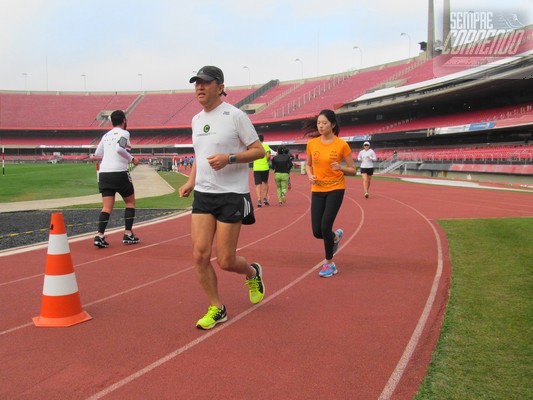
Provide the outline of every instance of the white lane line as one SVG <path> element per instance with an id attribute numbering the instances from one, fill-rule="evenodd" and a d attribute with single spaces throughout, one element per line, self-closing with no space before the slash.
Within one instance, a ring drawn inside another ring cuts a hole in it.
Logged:
<path id="1" fill-rule="evenodd" d="M 378 400 L 387 400 L 391 398 L 399 382 L 405 371 L 414 351 L 420 340 L 423 331 L 426 326 L 428 318 L 433 306 L 442 274 L 443 266 L 443 255 L 442 244 L 438 233 L 435 227 L 428 218 L 416 209 L 409 205 L 392 198 L 389 198 L 411 209 L 421 216 L 424 221 L 428 223 L 433 232 L 436 241 L 437 249 L 437 266 L 431 289 L 422 312 L 420 316 L 417 324 L 405 349 L 381 394 Z"/>

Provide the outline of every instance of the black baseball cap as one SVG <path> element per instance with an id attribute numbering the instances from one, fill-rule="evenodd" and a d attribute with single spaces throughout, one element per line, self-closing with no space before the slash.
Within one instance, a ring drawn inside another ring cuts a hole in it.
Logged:
<path id="1" fill-rule="evenodd" d="M 215 66 L 204 66 L 198 71 L 197 75 L 190 78 L 189 82 L 191 83 L 195 82 L 200 79 L 206 82 L 210 82 L 216 80 L 220 84 L 224 84 L 224 75 L 221 69 Z M 226 96 L 227 95 L 223 90 L 222 95 Z"/>
<path id="2" fill-rule="evenodd" d="M 220 83 L 224 83 L 224 76 L 222 71 L 220 68 L 213 66 L 204 66 L 198 71 L 197 75 L 190 78 L 190 83 L 192 83 L 199 79 L 201 79 L 207 82 L 211 82 L 212 80 L 216 80 Z"/>

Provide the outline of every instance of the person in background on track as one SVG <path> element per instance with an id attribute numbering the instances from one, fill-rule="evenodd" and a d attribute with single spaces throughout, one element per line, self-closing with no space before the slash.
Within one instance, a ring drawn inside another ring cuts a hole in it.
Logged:
<path id="1" fill-rule="evenodd" d="M 363 150 L 360 151 L 358 155 L 358 161 L 361 161 L 360 169 L 362 177 L 364 192 L 364 197 L 367 198 L 369 197 L 369 190 L 374 169 L 373 162 L 377 161 L 377 157 L 374 151 L 370 147 L 370 142 L 365 141 L 363 145 Z"/>
<path id="2" fill-rule="evenodd" d="M 261 207 L 264 203 L 265 207 L 269 205 L 268 196 L 268 192 L 269 166 L 269 162 L 271 159 L 271 150 L 269 146 L 264 143 L 264 136 L 261 134 L 259 134 L 259 139 L 265 152 L 265 156 L 253 162 L 253 169 L 254 181 L 256 189 L 256 193 L 258 201 L 258 207 Z M 262 203 L 261 199 L 263 199 L 263 203 Z"/>
<path id="3" fill-rule="evenodd" d="M 207 313 L 197 322 L 196 327 L 200 329 L 211 329 L 217 324 L 227 320 L 226 308 L 221 302 L 218 290 L 217 275 L 211 262 L 213 243 L 216 236 L 216 257 L 219 267 L 223 270 L 245 275 L 248 288 L 250 301 L 254 304 L 261 302 L 265 293 L 261 267 L 258 263 L 250 263 L 243 257 L 236 254 L 238 240 L 242 224 L 251 224 L 255 222 L 250 194 L 248 164 L 257 159 L 263 157 L 265 153 L 255 129 L 246 113 L 222 100 L 220 96 L 225 95 L 223 72 L 216 66 L 204 66 L 190 79 L 190 83 L 195 83 L 195 95 L 203 110 L 192 118 L 192 137 L 195 156 L 187 182 L 179 188 L 179 196 L 188 197 L 194 190 L 194 198 L 192 206 L 191 235 L 193 247 L 193 257 L 197 276 L 210 303 Z"/>
<path id="4" fill-rule="evenodd" d="M 304 122 L 304 131 L 314 138 L 308 141 L 306 151 L 306 173 L 312 186 L 311 215 L 312 230 L 314 237 L 324 240 L 325 262 L 319 274 L 320 277 L 330 277 L 338 273 L 337 265 L 333 261 L 333 256 L 336 252 L 343 235 L 343 229 L 337 229 L 333 233 L 333 225 L 343 200 L 346 185 L 345 180 L 345 175 L 356 175 L 356 169 L 351 150 L 347 142 L 338 137 L 340 130 L 334 111 L 326 109 L 321 111 L 316 118 L 310 119 Z M 346 165 L 342 164 L 343 160 Z"/>
<path id="5" fill-rule="evenodd" d="M 292 157 L 289 153 L 289 150 L 284 146 L 280 146 L 278 149 L 278 154 L 272 158 L 271 162 L 274 173 L 274 178 L 276 185 L 277 191 L 278 203 L 280 206 L 286 202 L 286 196 L 288 188 L 290 170 L 292 169 L 293 165 L 292 161 Z"/>
<path id="6" fill-rule="evenodd" d="M 99 166 L 98 183 L 100 192 L 102 196 L 103 207 L 99 216 L 98 233 L 94 239 L 94 245 L 99 248 L 105 248 L 109 246 L 104 234 L 115 204 L 115 194 L 119 192 L 125 203 L 125 210 L 124 214 L 125 228 L 123 239 L 124 244 L 138 244 L 140 239 L 133 234 L 132 229 L 135 216 L 135 199 L 134 188 L 129 171 L 129 164 L 138 165 L 138 161 L 130 154 L 131 148 L 130 135 L 127 129 L 127 121 L 125 113 L 121 110 L 112 111 L 110 116 L 113 128 L 104 135 L 97 147 L 94 156 L 102 159 Z"/>
<path id="7" fill-rule="evenodd" d="M 291 180 L 289 175 L 288 183 L 287 185 L 287 189 L 290 191 L 292 188 Z M 290 160 L 292 163 L 295 159 L 295 156 L 291 153 L 289 151 Z M 296 155 L 296 159 L 298 159 L 298 152 Z"/>

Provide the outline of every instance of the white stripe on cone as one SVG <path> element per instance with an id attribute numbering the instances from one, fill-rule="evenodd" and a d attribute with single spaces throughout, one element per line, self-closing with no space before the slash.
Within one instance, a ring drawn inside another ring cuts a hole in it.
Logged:
<path id="1" fill-rule="evenodd" d="M 70 295 L 78 292 L 78 287 L 75 275 L 75 273 L 71 273 L 64 275 L 45 275 L 43 289 L 43 295 L 52 296 L 59 296 Z"/>
<path id="2" fill-rule="evenodd" d="M 66 234 L 50 234 L 49 237 L 48 254 L 53 255 L 58 255 L 71 253 L 70 252 L 67 236 Z"/>

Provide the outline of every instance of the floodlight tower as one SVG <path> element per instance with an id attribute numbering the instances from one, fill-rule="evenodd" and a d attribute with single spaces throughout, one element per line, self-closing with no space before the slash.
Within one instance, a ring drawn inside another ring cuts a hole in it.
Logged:
<path id="1" fill-rule="evenodd" d="M 444 40 L 445 42 L 449 35 L 450 31 L 450 0 L 444 0 L 443 25 L 443 42 Z"/>
<path id="2" fill-rule="evenodd" d="M 434 4 L 434 0 L 428 0 L 428 25 L 427 46 L 426 55 L 427 53 L 427 58 L 431 58 L 435 56 L 435 19 Z M 449 34 L 450 30 L 450 0 L 443 0 L 443 40 L 446 40 Z"/>
<path id="3" fill-rule="evenodd" d="M 428 59 L 432 58 L 434 54 L 435 40 L 435 33 L 434 10 L 434 0 L 428 0 L 428 32 L 427 41 L 426 58 Z"/>

